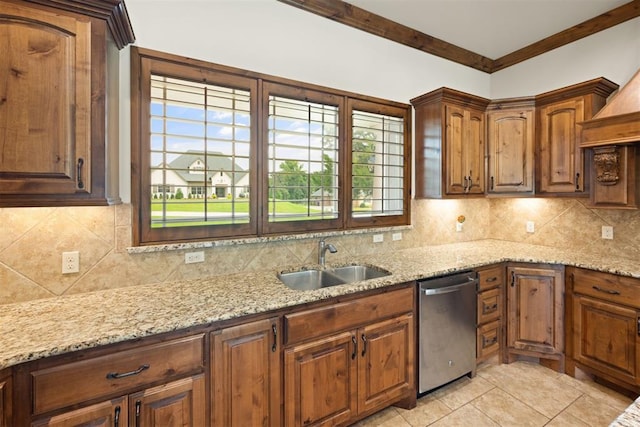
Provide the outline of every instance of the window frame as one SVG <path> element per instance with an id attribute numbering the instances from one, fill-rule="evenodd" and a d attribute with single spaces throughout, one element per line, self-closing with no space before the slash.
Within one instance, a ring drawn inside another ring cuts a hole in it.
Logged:
<path id="1" fill-rule="evenodd" d="M 131 153 L 133 224 L 133 245 L 138 246 L 196 241 L 208 241 L 235 238 L 252 238 L 289 234 L 410 225 L 411 187 L 411 105 L 272 76 L 133 46 L 131 50 Z M 245 90 L 250 93 L 250 159 L 249 223 L 236 224 L 151 228 L 151 162 L 149 138 L 150 132 L 150 83 L 152 74 Z M 338 114 L 338 217 L 333 219 L 285 221 L 269 222 L 268 214 L 269 152 L 268 129 L 269 99 L 270 95 L 317 103 L 338 106 Z M 352 194 L 352 112 L 354 110 L 403 118 L 404 125 L 403 168 L 403 214 L 353 217 Z"/>

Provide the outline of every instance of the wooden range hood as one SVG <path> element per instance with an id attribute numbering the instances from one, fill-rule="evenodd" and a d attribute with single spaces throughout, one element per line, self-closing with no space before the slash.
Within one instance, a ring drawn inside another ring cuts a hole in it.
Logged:
<path id="1" fill-rule="evenodd" d="M 640 69 L 626 85 L 613 95 L 611 100 L 591 119 L 581 123 L 582 131 L 581 147 L 586 148 L 640 142 Z"/>
<path id="2" fill-rule="evenodd" d="M 587 158 L 591 159 L 590 172 L 590 184 L 591 188 L 590 203 L 593 207 L 637 209 L 640 198 L 640 69 L 629 82 L 616 93 L 606 105 L 591 119 L 581 123 L 581 148 L 587 149 Z"/>

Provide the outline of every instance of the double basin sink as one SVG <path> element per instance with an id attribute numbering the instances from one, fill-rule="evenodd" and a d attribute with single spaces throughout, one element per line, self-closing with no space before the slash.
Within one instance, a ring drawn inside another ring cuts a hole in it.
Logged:
<path id="1" fill-rule="evenodd" d="M 349 265 L 347 266 L 324 269 L 311 269 L 282 273 L 278 273 L 278 278 L 288 287 L 295 290 L 313 290 L 328 287 L 384 277 L 392 273 L 376 267 L 361 265 Z"/>

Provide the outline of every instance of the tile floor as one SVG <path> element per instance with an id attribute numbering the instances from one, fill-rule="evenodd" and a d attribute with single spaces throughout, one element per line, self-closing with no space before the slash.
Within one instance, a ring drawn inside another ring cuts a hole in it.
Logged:
<path id="1" fill-rule="evenodd" d="M 511 364 L 486 363 L 479 366 L 475 378 L 464 377 L 419 399 L 416 408 L 408 410 L 391 407 L 357 423 L 356 427 L 384 427 L 465 426 L 475 427 L 488 426 L 504 426 L 515 427 L 538 426 L 567 427 L 608 426 L 633 400 L 588 379 L 578 379 L 558 373 L 532 362 L 519 361 Z"/>

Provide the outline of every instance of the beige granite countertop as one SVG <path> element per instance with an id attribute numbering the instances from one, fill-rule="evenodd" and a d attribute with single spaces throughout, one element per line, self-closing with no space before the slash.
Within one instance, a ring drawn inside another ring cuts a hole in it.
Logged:
<path id="1" fill-rule="evenodd" d="M 430 277 L 504 261 L 514 261 L 565 264 L 636 277 L 640 277 L 640 260 L 609 259 L 604 255 L 600 257 L 533 245 L 492 240 L 416 248 L 349 260 L 377 266 L 392 272 L 391 276 L 362 282 L 310 291 L 296 291 L 289 289 L 276 278 L 277 271 L 272 270 L 153 285 L 138 286 L 4 305 L 0 306 L 0 369 L 39 358 L 185 328 L 301 304 L 418 279 Z"/>

